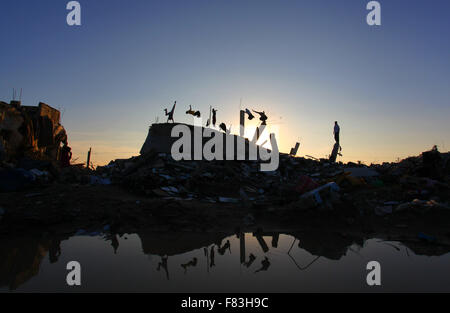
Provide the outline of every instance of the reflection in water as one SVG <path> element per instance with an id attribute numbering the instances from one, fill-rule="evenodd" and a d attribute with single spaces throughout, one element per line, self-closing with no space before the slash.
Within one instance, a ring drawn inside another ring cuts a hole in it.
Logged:
<path id="1" fill-rule="evenodd" d="M 167 280 L 169 280 L 168 263 L 168 257 L 166 256 L 162 256 L 161 258 L 161 262 L 158 263 L 157 271 L 160 271 L 161 266 L 164 270 L 166 274 Z"/>
<path id="2" fill-rule="evenodd" d="M 111 241 L 111 246 L 112 246 L 114 250 L 114 254 L 117 254 L 117 250 L 119 246 L 119 242 L 116 234 L 106 234 L 105 236 L 105 240 L 107 241 Z"/>
<path id="3" fill-rule="evenodd" d="M 224 255 L 226 250 L 230 250 L 229 251 L 231 255 L 231 247 L 230 242 L 228 239 L 225 244 L 223 246 L 218 248 L 218 252 L 220 255 Z"/>
<path id="4" fill-rule="evenodd" d="M 262 264 L 261 268 L 258 269 L 254 272 L 256 273 L 262 271 L 267 271 L 270 265 L 269 259 L 265 256 L 263 261 L 260 263 Z"/>
<path id="5" fill-rule="evenodd" d="M 249 256 L 249 261 L 247 262 L 243 262 L 244 266 L 245 265 L 248 269 L 256 259 L 255 254 L 254 256 L 251 252 Z"/>
<path id="6" fill-rule="evenodd" d="M 447 273 L 450 254 L 441 247 L 434 249 L 427 243 L 408 243 L 409 247 L 399 242 L 388 242 L 378 239 L 364 240 L 321 231 L 313 232 L 293 232 L 283 233 L 258 230 L 253 233 L 238 232 L 234 234 L 216 233 L 181 233 L 141 232 L 124 236 L 108 233 L 90 233 L 95 236 L 76 236 L 66 237 L 45 235 L 41 236 L 0 239 L 0 290 L 47 291 L 74 291 L 65 284 L 66 267 L 67 261 L 76 260 L 82 265 L 84 281 L 81 291 L 276 291 L 373 291 L 365 285 L 366 265 L 369 260 L 377 260 L 382 264 L 384 284 L 378 291 L 450 291 L 450 277 L 441 273 Z M 421 273 L 413 284 L 411 280 L 411 273 Z M 433 257 L 421 257 L 420 253 L 428 255 Z M 239 250 L 238 255 L 231 252 Z M 169 270 L 169 257 L 171 266 Z"/>
<path id="7" fill-rule="evenodd" d="M 214 246 L 212 246 L 210 252 L 210 267 L 216 266 L 215 265 L 215 261 L 214 263 L 215 257 Z"/>
<path id="8" fill-rule="evenodd" d="M 38 274 L 41 262 L 48 252 L 50 263 L 56 263 L 61 253 L 60 243 L 63 238 L 59 237 L 50 238 L 46 237 L 41 238 L 31 237 L 21 237 L 14 240 L 6 239 L 0 240 L 0 287 L 7 286 L 10 290 L 14 290 L 34 276 Z"/>
<path id="9" fill-rule="evenodd" d="M 187 272 L 187 268 L 190 267 L 195 267 L 197 264 L 197 259 L 195 256 L 192 260 L 184 264 L 181 264 L 181 266 L 184 270 L 185 275 Z"/>

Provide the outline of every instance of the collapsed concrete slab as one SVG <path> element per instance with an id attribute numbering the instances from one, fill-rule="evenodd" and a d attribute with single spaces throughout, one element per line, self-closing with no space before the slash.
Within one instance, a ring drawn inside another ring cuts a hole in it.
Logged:
<path id="1" fill-rule="evenodd" d="M 151 125 L 146 139 L 140 151 L 141 156 L 151 151 L 159 153 L 171 154 L 173 145 L 180 139 L 181 135 L 177 133 L 172 136 L 174 129 L 178 126 L 184 126 L 189 129 L 190 139 L 190 150 L 188 154 L 191 160 L 204 160 L 203 154 L 199 156 L 194 149 L 197 139 L 201 144 L 201 150 L 203 151 L 208 143 L 212 138 L 217 139 L 222 143 L 222 149 L 223 152 L 221 156 L 223 160 L 261 160 L 261 153 L 271 153 L 271 149 L 266 149 L 243 137 L 218 131 L 213 129 L 179 123 L 160 123 Z M 258 130 L 257 139 L 261 133 Z"/>

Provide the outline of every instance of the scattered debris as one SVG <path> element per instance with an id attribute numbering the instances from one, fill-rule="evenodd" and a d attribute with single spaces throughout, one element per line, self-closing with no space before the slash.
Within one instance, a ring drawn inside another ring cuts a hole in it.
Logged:
<path id="1" fill-rule="evenodd" d="M 149 198 L 161 198 L 172 201 L 189 201 L 193 200 L 220 205 L 235 205 L 247 208 L 257 208 L 275 213 L 289 210 L 296 212 L 307 210 L 332 210 L 340 212 L 353 210 L 353 217 L 372 214 L 386 218 L 395 214 L 410 213 L 426 213 L 430 211 L 449 210 L 450 153 L 440 153 L 436 147 L 417 156 L 407 158 L 399 162 L 367 165 L 350 162 L 346 164 L 330 159 L 318 159 L 310 156 L 295 157 L 299 143 L 287 154 L 280 153 L 278 170 L 270 172 L 258 171 L 261 160 L 209 161 L 204 160 L 188 161 L 174 161 L 169 152 L 172 141 L 168 140 L 167 133 L 174 124 L 157 124 L 149 129 L 149 134 L 139 156 L 111 161 L 108 165 L 94 168 L 73 165 L 63 166 L 58 160 L 61 143 L 67 144 L 67 136 L 59 121 L 59 112 L 41 102 L 38 107 L 24 107 L 0 102 L 1 153 L 3 157 L 0 169 L 0 192 L 14 192 L 33 187 L 45 186 L 53 183 L 95 185 L 117 185 Z M 26 198 L 33 198 L 42 195 L 39 191 L 34 190 L 27 193 Z M 253 111 L 259 115 L 263 125 L 267 119 L 266 113 Z M 176 101 L 171 111 L 165 113 L 172 122 Z M 213 125 L 216 121 L 216 110 L 211 108 Z M 336 137 L 335 151 L 340 149 L 338 135 Z M 221 130 L 228 132 L 227 125 L 220 123 Z M 197 114 L 190 106 L 189 114 Z M 246 110 L 250 120 L 250 110 Z M 250 219 L 244 223 L 252 223 Z"/>

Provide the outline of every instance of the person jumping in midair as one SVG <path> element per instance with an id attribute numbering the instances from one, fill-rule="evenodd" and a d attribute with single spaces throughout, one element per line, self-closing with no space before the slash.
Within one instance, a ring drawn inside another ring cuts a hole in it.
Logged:
<path id="1" fill-rule="evenodd" d="M 165 110 L 164 108 L 165 114 L 167 117 L 168 115 L 167 124 L 170 120 L 171 121 L 174 123 L 174 119 L 173 118 L 174 112 L 176 105 L 176 101 L 175 101 L 171 111 L 169 113 L 166 108 Z"/>
<path id="2" fill-rule="evenodd" d="M 248 115 L 248 119 L 251 120 L 255 117 L 254 116 L 248 108 L 246 108 L 245 111 L 245 113 L 249 114 Z"/>
<path id="3" fill-rule="evenodd" d="M 265 113 L 264 111 L 260 112 L 254 110 L 252 111 L 260 115 L 260 120 L 262 121 L 262 125 L 266 125 L 266 121 L 268 118 Z"/>
<path id="4" fill-rule="evenodd" d="M 189 109 L 190 110 L 186 111 L 186 114 L 189 114 L 194 116 L 199 117 L 201 116 L 200 111 L 196 111 L 192 110 L 192 108 L 190 104 Z"/>

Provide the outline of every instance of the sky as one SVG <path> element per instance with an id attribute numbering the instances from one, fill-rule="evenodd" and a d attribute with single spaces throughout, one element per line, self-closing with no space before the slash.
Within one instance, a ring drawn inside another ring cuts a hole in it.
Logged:
<path id="1" fill-rule="evenodd" d="M 419 154 L 437 144 L 442 152 L 450 149 L 450 0 L 381 0 L 381 26 L 369 26 L 366 22 L 367 0 L 276 0 L 157 0 L 81 0 L 81 26 L 69 26 L 66 22 L 68 0 L 0 0 L 0 36 L 2 44 L 0 55 L 0 101 L 11 101 L 13 88 L 22 89 L 22 105 L 36 105 L 41 101 L 61 110 L 63 124 L 67 131 L 75 159 L 84 163 L 88 149 L 92 147 L 94 164 L 101 165 L 117 158 L 126 158 L 137 155 L 147 135 L 148 127 L 158 119 L 165 122 L 163 108 L 170 108 L 176 100 L 175 122 L 193 123 L 192 117 L 184 114 L 190 104 L 207 118 L 210 105 L 218 109 L 217 120 L 236 127 L 239 123 L 239 108 L 264 110 L 269 117 L 268 124 L 276 134 L 280 152 L 288 152 L 297 140 L 301 143 L 298 155 L 325 157 L 330 154 L 334 143 L 333 124 L 336 119 L 341 127 L 342 161 L 384 162 Z M 247 126 L 257 126 L 254 119 Z"/>

